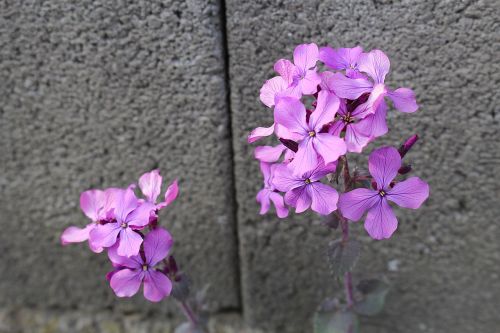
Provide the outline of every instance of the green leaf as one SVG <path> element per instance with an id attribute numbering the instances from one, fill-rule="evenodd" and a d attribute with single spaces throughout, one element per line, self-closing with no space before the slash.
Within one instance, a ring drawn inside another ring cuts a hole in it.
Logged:
<path id="1" fill-rule="evenodd" d="M 381 312 L 384 306 L 386 296 L 389 290 L 389 286 L 384 282 L 380 280 L 376 279 L 371 279 L 369 280 L 364 280 L 359 283 L 356 288 L 362 294 L 362 298 L 354 304 L 354 309 L 358 314 L 370 316 L 375 315 Z"/>
<path id="2" fill-rule="evenodd" d="M 342 309 L 335 312 L 316 312 L 314 319 L 314 333 L 359 333 L 359 322 L 357 317 L 355 313 L 346 309 Z"/>
<path id="3" fill-rule="evenodd" d="M 346 241 L 340 240 L 335 240 L 329 243 L 328 247 L 327 254 L 328 259 L 332 273 L 336 277 L 341 276 L 347 272 L 351 271 L 354 267 L 359 257 L 361 247 L 359 242 L 353 239 L 351 239 Z"/>

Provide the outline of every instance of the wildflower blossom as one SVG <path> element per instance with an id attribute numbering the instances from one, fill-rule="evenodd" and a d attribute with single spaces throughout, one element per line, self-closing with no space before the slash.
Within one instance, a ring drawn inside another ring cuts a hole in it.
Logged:
<path id="1" fill-rule="evenodd" d="M 262 162 L 260 164 L 261 171 L 264 177 L 264 188 L 259 191 L 256 197 L 261 206 L 260 214 L 262 215 L 268 212 L 270 207 L 270 204 L 272 201 L 275 207 L 277 216 L 281 218 L 284 218 L 288 216 L 288 208 L 285 207 L 283 197 L 282 195 L 275 191 L 275 188 L 272 182 L 273 177 L 275 169 L 278 165 Z"/>
<path id="2" fill-rule="evenodd" d="M 145 173 L 140 177 L 139 182 L 139 186 L 147 201 L 155 205 L 157 210 L 164 208 L 174 201 L 178 194 L 178 184 L 176 179 L 170 184 L 165 193 L 163 202 L 157 204 L 157 199 L 160 194 L 162 181 L 162 178 L 158 169 Z"/>

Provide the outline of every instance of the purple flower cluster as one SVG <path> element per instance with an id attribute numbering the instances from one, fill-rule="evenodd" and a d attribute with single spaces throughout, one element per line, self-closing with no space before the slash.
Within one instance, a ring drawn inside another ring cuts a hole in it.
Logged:
<path id="1" fill-rule="evenodd" d="M 339 195 L 336 189 L 322 181 L 326 176 L 335 172 L 342 157 L 349 153 L 361 153 L 368 144 L 388 132 L 386 120 L 388 107 L 386 100 L 390 100 L 396 110 L 406 113 L 416 112 L 418 108 L 413 91 L 407 88 L 390 89 L 385 82 L 390 66 L 389 58 L 380 50 L 365 51 L 360 47 L 334 49 L 330 47 L 318 48 L 315 43 L 298 45 L 293 52 L 293 62 L 282 58 L 275 63 L 274 70 L 278 75 L 265 82 L 260 91 L 260 100 L 268 107 L 273 109 L 274 123 L 268 127 L 259 127 L 253 130 L 248 137 L 249 144 L 273 134 L 281 141 L 277 146 L 260 146 L 255 149 L 255 157 L 259 160 L 264 179 L 264 188 L 256 195 L 261 207 L 260 214 L 265 214 L 273 203 L 279 218 L 288 216 L 289 207 L 294 207 L 297 214 L 310 209 L 322 215 L 327 215 L 337 210 L 338 206 L 343 217 L 356 222 L 368 210 L 365 227 L 369 234 L 376 239 L 390 238 L 397 226 L 397 221 L 388 201 L 407 208 L 418 208 L 429 195 L 429 186 L 417 177 L 400 182 L 395 179 L 402 165 L 402 155 L 395 148 L 387 147 L 375 150 L 370 156 L 369 169 L 374 189 L 361 188 Z M 328 69 L 320 72 L 320 68 Z"/>
<path id="2" fill-rule="evenodd" d="M 162 203 L 157 201 L 161 191 L 162 178 L 156 169 L 141 176 L 138 184 L 144 198 L 138 198 L 135 193 L 136 184 L 132 184 L 127 188 L 110 188 L 103 190 L 94 189 L 83 192 L 80 197 L 80 206 L 84 214 L 90 219 L 90 223 L 82 229 L 71 225 L 61 234 L 61 241 L 63 245 L 87 241 L 91 250 L 96 253 L 100 253 L 106 249 L 114 270 L 107 275 L 110 284 L 116 295 L 120 297 L 130 297 L 136 294 L 143 282 L 145 298 L 152 302 L 157 302 L 170 294 L 172 288 L 172 284 L 168 276 L 168 268 L 160 268 L 159 264 L 166 258 L 173 243 L 173 239 L 168 231 L 158 226 L 158 212 L 174 201 L 178 194 L 178 185 L 176 180 L 166 190 Z"/>

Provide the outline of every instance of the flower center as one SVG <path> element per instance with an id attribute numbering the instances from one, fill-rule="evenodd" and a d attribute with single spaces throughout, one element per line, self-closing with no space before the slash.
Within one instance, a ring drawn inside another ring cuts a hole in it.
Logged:
<path id="1" fill-rule="evenodd" d="M 309 134 L 310 137 L 314 137 L 316 134 L 316 132 L 314 131 L 310 131 Z"/>
<path id="2" fill-rule="evenodd" d="M 341 119 L 346 123 L 352 123 L 354 122 L 354 118 L 353 118 L 348 114 L 341 117 Z"/>
<path id="3" fill-rule="evenodd" d="M 127 223 L 123 222 L 121 224 L 121 228 L 125 229 L 126 227 L 127 229 Z"/>
<path id="4" fill-rule="evenodd" d="M 309 178 L 305 180 L 305 184 L 310 184 L 311 182 L 311 181 Z"/>
<path id="5" fill-rule="evenodd" d="M 379 193 L 380 196 L 383 197 L 387 194 L 386 193 L 384 190 L 380 190 Z"/>
<path id="6" fill-rule="evenodd" d="M 142 267 L 143 272 L 144 271 L 147 271 L 148 269 L 148 265 L 144 264 Z"/>

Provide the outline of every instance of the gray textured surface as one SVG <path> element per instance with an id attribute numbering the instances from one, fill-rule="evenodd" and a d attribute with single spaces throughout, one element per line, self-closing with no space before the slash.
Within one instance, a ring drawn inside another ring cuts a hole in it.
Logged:
<path id="1" fill-rule="evenodd" d="M 146 302 L 140 297 L 130 300 L 118 300 L 107 285 L 103 275 L 111 268 L 104 255 L 94 256 L 84 244 L 61 248 L 58 239 L 60 232 L 69 225 L 87 223 L 78 206 L 79 193 L 89 187 L 126 186 L 150 168 L 160 168 L 167 181 L 179 177 L 181 192 L 179 199 L 162 215 L 163 222 L 176 238 L 174 249 L 182 268 L 193 276 L 198 287 L 210 284 L 209 297 L 212 310 L 239 307 L 236 244 L 232 200 L 229 124 L 225 100 L 225 88 L 219 5 L 217 1 L 135 1 L 0 1 L 0 8 L 0 225 L 0 307 L 30 307 L 58 309 L 136 311 Z M 144 311 L 166 312 L 170 301 L 157 305 L 145 305 Z"/>
<path id="2" fill-rule="evenodd" d="M 340 288 L 329 278 L 322 254 L 329 239 L 338 237 L 311 223 L 318 219 L 311 215 L 279 222 L 270 216 L 259 217 L 254 197 L 261 184 L 257 162 L 252 162 L 252 150 L 244 138 L 253 127 L 271 124 L 272 113 L 258 101 L 259 88 L 272 74 L 273 62 L 282 57 L 290 57 L 296 44 L 313 41 L 334 46 L 352 46 L 359 43 L 366 48 L 385 49 L 391 60 L 391 70 L 387 82 L 394 86 L 410 86 L 415 89 L 422 109 L 415 115 L 390 114 L 391 133 L 369 147 L 398 143 L 415 131 L 423 138 L 409 156 L 416 166 L 416 174 L 429 181 L 432 195 L 424 207 L 418 211 L 398 210 L 400 228 L 390 241 L 378 242 L 369 240 L 360 224 L 352 230 L 364 242 L 362 258 L 356 274 L 386 275 L 393 286 L 384 315 L 365 322 L 363 332 L 495 332 L 499 328 L 500 270 L 500 227 L 498 221 L 500 214 L 500 133 L 498 39 L 498 2 L 473 1 L 258 1 L 228 0 L 227 5 L 228 47 L 230 60 L 231 99 L 235 153 L 239 229 L 242 264 L 243 300 L 246 318 L 255 325 L 277 328 L 279 332 L 305 332 L 310 327 L 311 310 L 324 297 Z M 388 271 L 389 261 L 399 262 L 397 271 Z"/>

